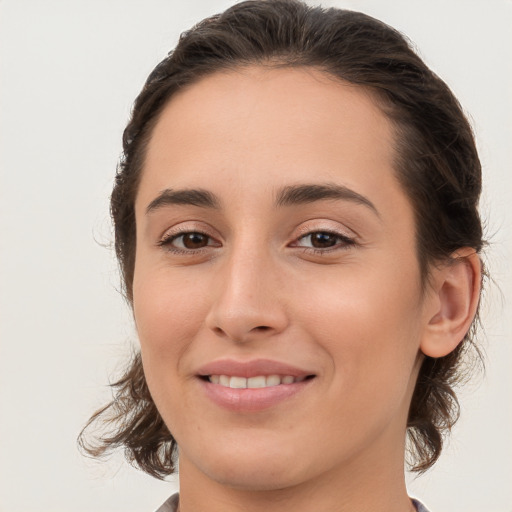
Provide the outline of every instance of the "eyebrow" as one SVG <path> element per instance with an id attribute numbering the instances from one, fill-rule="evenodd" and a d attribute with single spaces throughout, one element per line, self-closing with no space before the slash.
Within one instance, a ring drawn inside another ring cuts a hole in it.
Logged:
<path id="1" fill-rule="evenodd" d="M 348 201 L 363 205 L 369 208 L 380 218 L 379 212 L 376 207 L 369 199 L 355 191 L 345 186 L 332 183 L 327 183 L 323 184 L 303 184 L 285 187 L 278 192 L 276 199 L 276 206 L 287 206 L 305 204 L 327 199 L 341 200 Z"/>
<path id="2" fill-rule="evenodd" d="M 146 214 L 168 205 L 191 205 L 205 208 L 218 209 L 220 208 L 220 202 L 216 196 L 207 190 L 199 189 L 183 189 L 179 190 L 165 189 L 146 207 Z"/>
<path id="3" fill-rule="evenodd" d="M 287 186 L 279 190 L 276 195 L 275 204 L 276 207 L 282 207 L 306 204 L 318 201 L 331 199 L 349 201 L 366 206 L 371 210 L 380 218 L 379 212 L 375 206 L 368 198 L 345 186 L 332 183 L 326 183 L 322 184 L 303 184 Z M 165 189 L 146 207 L 146 214 L 163 207 L 170 205 L 189 205 L 213 209 L 220 209 L 221 202 L 215 194 L 203 189 L 181 189 L 175 190 L 169 189 Z"/>

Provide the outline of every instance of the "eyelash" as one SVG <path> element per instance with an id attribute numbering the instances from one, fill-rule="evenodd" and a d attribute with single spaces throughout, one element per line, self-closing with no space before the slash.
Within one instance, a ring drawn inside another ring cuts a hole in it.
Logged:
<path id="1" fill-rule="evenodd" d="M 334 231 L 326 230 L 312 230 L 301 235 L 289 246 L 302 249 L 302 252 L 322 255 L 330 252 L 346 250 L 357 244 L 355 240 L 343 234 Z M 165 235 L 156 245 L 163 247 L 170 252 L 181 255 L 196 255 L 201 253 L 211 247 L 218 247 L 210 244 L 196 249 L 184 249 L 171 245 L 177 240 L 187 235 L 199 235 L 205 237 L 210 241 L 214 239 L 209 234 L 198 230 L 185 230 Z M 303 240 L 316 234 L 329 235 L 336 238 L 337 242 L 334 246 L 323 248 L 306 247 L 298 245 L 293 245 Z"/>
<path id="2" fill-rule="evenodd" d="M 327 235 L 333 236 L 337 239 L 337 243 L 333 246 L 328 247 L 320 249 L 321 248 L 295 246 L 301 248 L 306 252 L 316 254 L 324 254 L 336 251 L 346 250 L 357 244 L 354 239 L 342 234 L 335 231 L 325 230 L 314 230 L 306 233 L 300 236 L 294 243 L 298 242 L 306 238 L 311 237 L 316 234 Z"/>
<path id="3" fill-rule="evenodd" d="M 184 230 L 176 232 L 167 234 L 159 241 L 157 245 L 163 247 L 168 251 L 177 254 L 191 255 L 200 253 L 212 246 L 211 245 L 207 245 L 203 247 L 195 249 L 183 249 L 172 245 L 173 242 L 187 235 L 199 235 L 207 238 L 209 241 L 214 239 L 209 234 L 202 231 L 196 230 Z"/>

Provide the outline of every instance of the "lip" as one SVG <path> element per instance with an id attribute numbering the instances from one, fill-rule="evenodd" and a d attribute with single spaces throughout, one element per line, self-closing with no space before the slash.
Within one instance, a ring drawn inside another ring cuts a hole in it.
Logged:
<path id="1" fill-rule="evenodd" d="M 277 361 L 265 359 L 258 359 L 247 361 L 240 361 L 229 359 L 222 359 L 206 364 L 198 369 L 197 374 L 201 377 L 212 375 L 218 375 L 239 376 L 247 378 L 263 375 L 290 375 L 296 378 L 301 377 L 305 377 L 309 375 L 314 375 L 314 372 L 306 370 Z"/>
<path id="2" fill-rule="evenodd" d="M 261 359 L 249 361 L 238 361 L 227 359 L 223 359 L 206 364 L 198 370 L 198 380 L 205 395 L 215 404 L 225 409 L 236 412 L 258 412 L 274 407 L 294 397 L 308 388 L 315 379 L 307 379 L 289 384 L 283 384 L 262 388 L 251 388 L 235 389 L 212 383 L 205 378 L 210 375 L 218 375 L 239 376 L 248 378 L 263 375 L 290 375 L 297 378 L 301 377 L 314 376 L 313 372 L 273 360 Z"/>

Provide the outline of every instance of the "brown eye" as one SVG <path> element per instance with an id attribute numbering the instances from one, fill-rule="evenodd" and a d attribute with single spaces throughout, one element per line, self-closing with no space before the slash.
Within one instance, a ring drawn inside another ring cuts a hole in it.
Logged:
<path id="1" fill-rule="evenodd" d="M 182 246 L 187 249 L 199 249 L 208 246 L 209 237 L 201 233 L 191 232 L 193 233 L 188 233 L 181 235 L 182 241 Z"/>
<path id="2" fill-rule="evenodd" d="M 197 232 L 183 232 L 165 237 L 158 245 L 165 247 L 170 251 L 181 252 L 188 252 L 192 253 L 201 249 L 209 247 L 220 247 L 219 243 L 205 233 Z"/>
<path id="3" fill-rule="evenodd" d="M 327 252 L 330 250 L 345 249 L 355 244 L 354 240 L 342 234 L 328 231 L 314 231 L 300 237 L 293 245 L 294 246 L 312 250 L 319 252 Z"/>
<path id="4" fill-rule="evenodd" d="M 311 246 L 315 248 L 326 248 L 333 247 L 338 241 L 340 237 L 334 234 L 325 232 L 316 232 L 309 235 L 311 242 Z"/>

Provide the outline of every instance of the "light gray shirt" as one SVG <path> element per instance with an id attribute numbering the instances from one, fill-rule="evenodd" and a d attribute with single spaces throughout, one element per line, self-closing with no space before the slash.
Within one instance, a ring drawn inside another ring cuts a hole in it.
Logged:
<path id="1" fill-rule="evenodd" d="M 178 505 L 179 499 L 179 495 L 180 494 L 176 493 L 169 498 L 156 512 L 177 512 Z M 413 504 L 416 508 L 417 512 L 429 512 L 424 505 L 422 505 L 418 500 L 412 499 Z"/>

